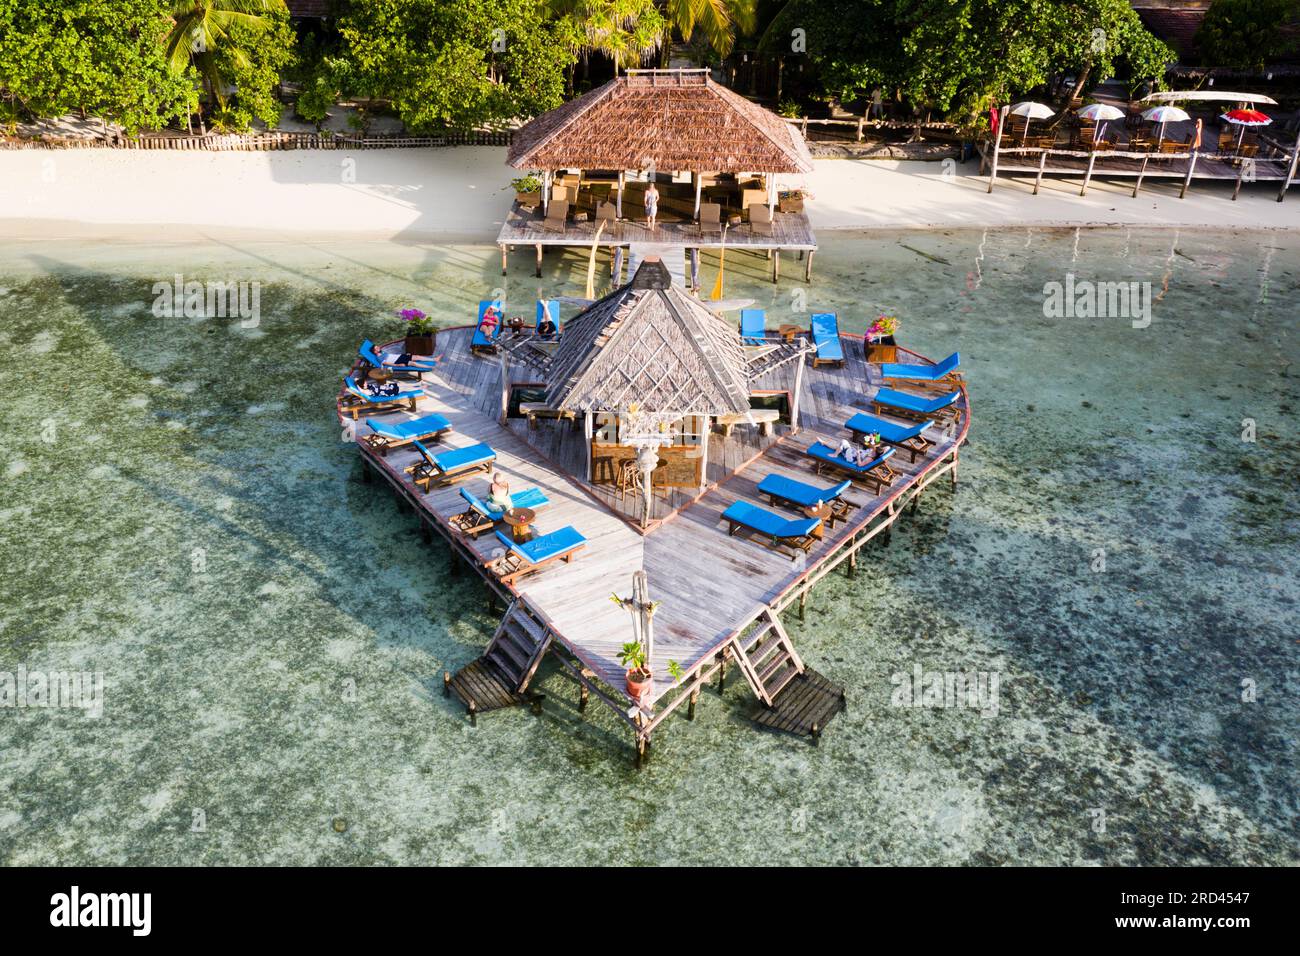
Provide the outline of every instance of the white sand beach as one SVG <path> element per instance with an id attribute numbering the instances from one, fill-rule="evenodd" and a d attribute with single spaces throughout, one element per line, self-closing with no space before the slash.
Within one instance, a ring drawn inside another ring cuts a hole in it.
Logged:
<path id="1" fill-rule="evenodd" d="M 492 241 L 512 197 L 504 147 L 356 151 L 184 152 L 104 149 L 0 151 L 0 237 L 11 239 L 87 238 L 183 241 L 215 237 L 309 240 L 339 239 Z M 1277 182 L 1244 185 L 1239 201 L 1231 201 L 1231 183 L 1197 183 L 1182 201 L 1175 181 L 1148 181 L 1133 199 L 1131 182 L 1094 180 L 1086 197 L 1078 196 L 1078 180 L 1045 180 L 1039 196 L 1030 195 L 1032 181 L 1000 178 L 991 195 L 975 161 L 956 167 L 920 162 L 819 160 L 813 174 L 788 184 L 807 186 L 816 197 L 808 206 L 816 229 L 927 228 L 1117 225 L 1293 229 L 1300 225 L 1300 194 L 1276 203 Z"/>

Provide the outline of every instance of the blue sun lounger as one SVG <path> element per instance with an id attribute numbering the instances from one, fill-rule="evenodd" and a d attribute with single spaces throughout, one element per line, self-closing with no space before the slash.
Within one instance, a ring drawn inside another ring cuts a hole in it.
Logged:
<path id="1" fill-rule="evenodd" d="M 419 439 L 412 442 L 421 457 L 420 461 L 405 470 L 412 475 L 413 481 L 427 493 L 435 486 L 446 486 L 477 473 L 489 471 L 496 457 L 495 450 L 483 443 L 456 449 L 450 449 L 434 455 Z"/>
<path id="2" fill-rule="evenodd" d="M 934 365 L 887 363 L 881 364 L 881 374 L 883 379 L 898 379 L 920 383 L 934 383 L 957 377 L 955 373 L 960 361 L 959 353 L 955 352 L 945 359 Z"/>
<path id="3" fill-rule="evenodd" d="M 495 565 L 494 570 L 502 584 L 511 585 L 520 577 L 537 571 L 549 564 L 561 559 L 568 563 L 585 544 L 587 540 L 571 525 L 535 538 L 525 543 L 518 543 L 500 531 L 496 531 L 496 537 L 506 549 L 506 553 Z"/>
<path id="4" fill-rule="evenodd" d="M 844 356 L 839 336 L 838 321 L 835 313 L 818 313 L 811 316 L 811 333 L 816 352 L 813 361 L 814 368 L 822 364 L 844 364 Z"/>
<path id="5" fill-rule="evenodd" d="M 932 418 L 941 421 L 960 420 L 960 409 L 954 405 L 961 396 L 961 391 L 956 391 L 934 398 L 929 398 L 887 388 L 880 388 L 873 399 L 873 410 L 902 417 L 924 420 Z"/>
<path id="6" fill-rule="evenodd" d="M 556 329 L 553 338 L 558 338 L 561 328 L 559 301 L 555 299 L 545 300 L 539 299 L 536 303 L 536 317 L 535 330 L 539 335 L 542 323 L 548 314 Z"/>
<path id="7" fill-rule="evenodd" d="M 802 553 L 808 553 L 819 539 L 817 532 L 821 523 L 820 518 L 789 519 L 743 500 L 737 500 L 724 511 L 721 517 L 729 523 L 728 535 L 734 536 L 743 528 L 751 530 L 768 539 L 766 546 L 779 553 L 783 547 L 790 549 L 792 561 Z"/>
<path id="8" fill-rule="evenodd" d="M 341 409 L 356 421 L 359 415 L 398 410 L 415 411 L 417 399 L 424 395 L 422 388 L 417 387 L 399 391 L 395 396 L 377 396 L 371 394 L 359 386 L 350 373 L 345 377 L 344 386 L 347 393 L 340 405 Z"/>
<path id="9" fill-rule="evenodd" d="M 373 368 L 377 369 L 381 368 L 386 370 L 400 373 L 415 374 L 417 378 L 423 373 L 433 371 L 437 365 L 436 360 L 413 360 L 408 364 L 385 364 L 383 355 L 378 352 L 371 340 L 366 339 L 359 348 L 357 354 Z"/>
<path id="10" fill-rule="evenodd" d="M 504 320 L 504 307 L 502 302 L 495 300 L 483 300 L 479 302 L 476 324 L 470 347 L 472 352 L 479 351 L 496 351 L 496 342 L 499 337 Z M 501 320 L 492 329 L 491 338 L 481 330 L 481 324 L 488 307 L 495 308 L 497 312 L 501 314 Z"/>
<path id="11" fill-rule="evenodd" d="M 845 427 L 859 437 L 876 432 L 885 443 L 910 452 L 910 461 L 915 461 L 917 454 L 926 454 L 933 443 L 923 435 L 924 430 L 934 423 L 928 419 L 911 426 L 894 422 L 859 411 L 845 423 Z"/>
<path id="12" fill-rule="evenodd" d="M 891 448 L 884 449 L 876 458 L 864 465 L 858 465 L 840 456 L 835 449 L 817 440 L 804 451 L 814 461 L 816 473 L 820 475 L 826 467 L 873 486 L 877 493 L 881 493 L 892 484 L 897 475 L 887 462 L 895 453 L 895 449 Z"/>
<path id="13" fill-rule="evenodd" d="M 803 482 L 777 473 L 772 473 L 763 478 L 756 488 L 760 493 L 768 496 L 772 505 L 782 504 L 795 510 L 817 506 L 819 502 L 831 507 L 831 516 L 829 524 L 833 527 L 835 521 L 846 519 L 851 508 L 858 507 L 857 503 L 849 501 L 841 496 L 852 486 L 852 479 L 847 479 L 835 485 L 821 487 Z"/>
<path id="14" fill-rule="evenodd" d="M 450 522 L 456 529 L 473 537 L 493 528 L 504 517 L 504 512 L 492 509 L 486 502 L 464 488 L 460 488 L 460 495 L 468 504 L 466 511 L 453 517 Z M 510 495 L 514 508 L 527 508 L 537 511 L 549 505 L 549 500 L 539 488 L 531 488 Z"/>
<path id="15" fill-rule="evenodd" d="M 395 422 L 369 420 L 368 425 L 372 434 L 365 436 L 370 446 L 385 456 L 390 449 L 398 448 L 416 441 L 439 441 L 444 434 L 452 429 L 451 423 L 441 414 L 431 414 L 422 417 Z"/>
<path id="16" fill-rule="evenodd" d="M 767 344 L 766 335 L 766 322 L 765 309 L 742 309 L 740 316 L 740 327 L 741 345 L 746 346 L 761 346 Z"/>

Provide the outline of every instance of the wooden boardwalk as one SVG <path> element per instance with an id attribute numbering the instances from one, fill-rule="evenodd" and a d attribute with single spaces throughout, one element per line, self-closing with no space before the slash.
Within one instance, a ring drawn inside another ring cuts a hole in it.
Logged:
<path id="1" fill-rule="evenodd" d="M 819 438 L 834 445 L 847 435 L 842 423 L 856 411 L 869 410 L 874 389 L 859 338 L 844 337 L 844 368 L 803 368 L 799 431 L 784 423 L 767 439 L 750 426 L 737 427 L 728 439 L 715 432 L 709 441 L 708 488 L 701 494 L 655 495 L 658 524 L 643 535 L 608 485 L 593 485 L 582 479 L 585 461 L 582 431 L 561 420 L 541 420 L 533 430 L 522 418 L 499 424 L 503 379 L 526 383 L 536 374 L 526 367 L 468 353 L 469 327 L 439 332 L 440 369 L 427 377 L 416 414 L 441 413 L 453 423 L 445 445 L 459 447 L 485 441 L 497 451 L 496 467 L 509 475 L 513 488 L 539 487 L 552 503 L 539 513 L 535 527 L 541 534 L 572 524 L 588 541 L 572 563 L 558 563 L 507 588 L 496 581 L 488 566 L 502 548 L 491 533 L 473 541 L 453 530 L 447 521 L 465 508 L 456 486 L 422 494 L 403 470 L 418 459 L 413 451 L 398 448 L 382 458 L 364 443 L 357 444 L 367 464 L 416 507 L 424 524 L 448 539 L 454 553 L 470 563 L 506 602 L 520 600 L 551 633 L 571 674 L 591 687 L 644 738 L 683 701 L 696 699 L 701 683 L 725 666 L 744 634 L 758 626 L 765 615 L 803 601 L 816 581 L 846 561 L 854 567 L 860 547 L 876 534 L 888 530 L 906 502 L 943 473 L 956 478 L 958 450 L 970 424 L 966 413 L 959 429 L 929 431 L 936 446 L 913 464 L 897 453 L 892 460 L 901 477 L 881 496 L 856 487 L 845 496 L 858 507 L 807 554 L 794 561 L 742 536 L 729 537 L 720 514 L 739 499 L 770 508 L 755 486 L 770 472 L 818 482 L 802 449 Z M 625 693 L 617 651 L 632 636 L 630 615 L 609 599 L 611 593 L 629 594 L 633 572 L 646 570 L 653 598 L 661 603 L 655 614 L 654 687 L 634 719 L 624 713 L 632 703 Z M 768 373 L 762 387 L 794 389 L 796 363 L 790 362 Z M 479 476 L 463 483 L 481 497 L 486 495 L 487 478 Z M 686 674 L 676 685 L 668 678 L 670 660 L 678 663 Z M 404 412 L 383 416 L 397 421 L 411 416 Z M 366 434 L 364 418 L 355 434 Z"/>

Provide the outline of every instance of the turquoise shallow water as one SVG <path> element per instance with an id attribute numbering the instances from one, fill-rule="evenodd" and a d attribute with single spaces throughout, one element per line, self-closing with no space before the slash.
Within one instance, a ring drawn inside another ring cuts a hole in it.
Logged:
<path id="1" fill-rule="evenodd" d="M 806 623 L 787 621 L 805 659 L 848 687 L 849 704 L 818 747 L 756 731 L 744 719 L 753 702 L 736 677 L 722 700 L 706 692 L 695 722 L 669 721 L 645 770 L 633 770 L 627 738 L 598 705 L 579 718 L 571 685 L 545 666 L 546 714 L 494 713 L 473 730 L 440 692 L 441 673 L 474 658 L 495 625 L 480 587 L 449 575 L 444 550 L 421 544 L 415 525 L 379 487 L 366 485 L 333 420 L 332 393 L 360 338 L 392 333 L 388 311 L 410 303 L 457 324 L 494 288 L 516 302 L 582 288 L 584 260 L 554 257 L 539 283 L 520 257 L 504 287 L 495 248 L 380 244 L 112 245 L 41 244 L 0 248 L 0 362 L 9 386 L 0 524 L 6 591 L 0 618 L 0 671 L 102 671 L 103 716 L 62 709 L 0 707 L 0 861 L 7 863 L 1238 863 L 1297 863 L 1297 537 L 1300 241 L 1286 234 L 1031 231 L 823 235 L 813 285 L 764 283 L 764 261 L 740 256 L 729 263 L 727 295 L 753 295 L 780 322 L 788 311 L 835 309 L 857 331 L 881 308 L 903 317 L 902 342 L 936 358 L 961 349 L 975 416 L 958 490 L 932 493 L 850 580 L 835 574 L 813 595 Z M 1070 272 L 1079 279 L 1149 282 L 1157 299 L 1147 329 L 1124 319 L 1045 318 L 1043 287 Z M 260 281 L 261 323 L 152 316 L 153 282 L 185 279 Z M 999 677 L 998 711 L 891 706 L 895 675 L 979 670 Z"/>

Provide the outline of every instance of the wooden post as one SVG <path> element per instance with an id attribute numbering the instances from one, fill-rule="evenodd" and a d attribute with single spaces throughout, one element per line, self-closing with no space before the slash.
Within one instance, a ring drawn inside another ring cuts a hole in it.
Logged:
<path id="1" fill-rule="evenodd" d="M 791 406 L 790 411 L 792 432 L 798 433 L 801 427 L 799 417 L 801 389 L 805 363 L 805 356 L 801 353 L 798 359 L 795 371 L 794 389 L 791 398 Z"/>
<path id="2" fill-rule="evenodd" d="M 709 439 L 712 426 L 711 417 L 707 415 L 703 416 L 703 432 L 701 436 L 701 470 L 700 489 L 703 490 L 708 481 L 708 461 Z"/>
<path id="3" fill-rule="evenodd" d="M 857 121 L 856 132 L 856 142 L 862 142 L 863 138 L 864 120 L 865 117 L 859 117 Z"/>
<path id="4" fill-rule="evenodd" d="M 772 254 L 773 272 L 772 279 L 773 283 L 779 283 L 780 265 L 780 250 L 778 249 L 771 250 Z"/>
<path id="5" fill-rule="evenodd" d="M 1234 188 L 1232 200 L 1236 202 L 1243 182 L 1249 159 L 1239 160 L 1240 166 L 1240 170 Z"/>
<path id="6" fill-rule="evenodd" d="M 578 706 L 579 713 L 585 712 L 588 703 L 589 695 L 589 691 L 588 686 L 584 683 L 580 683 L 580 698 Z"/>
<path id="7" fill-rule="evenodd" d="M 1180 199 L 1185 198 L 1192 179 L 1194 170 L 1199 154 L 1198 150 L 1193 150 L 1179 196 Z"/>
<path id="8" fill-rule="evenodd" d="M 499 359 L 501 378 L 501 384 L 499 420 L 503 426 L 507 423 L 510 393 L 508 354 L 506 348 L 499 348 Z"/>
<path id="9" fill-rule="evenodd" d="M 1094 168 L 1096 157 L 1095 150 L 1090 153 L 1084 181 L 1080 192 L 1080 196 L 1085 196 Z"/>
<path id="10" fill-rule="evenodd" d="M 723 657 L 719 667 L 718 693 L 720 698 L 724 694 L 725 686 L 727 658 L 724 650 Z"/>
<path id="11" fill-rule="evenodd" d="M 849 554 L 848 569 L 847 577 L 851 578 L 855 577 L 857 566 L 857 562 L 858 552 L 856 548 Z"/>
<path id="12" fill-rule="evenodd" d="M 698 172 L 693 171 L 692 176 L 694 183 L 694 202 L 693 219 L 698 222 L 701 208 L 702 186 L 702 178 Z"/>
<path id="13" fill-rule="evenodd" d="M 544 216 L 549 210 L 549 205 L 551 188 L 552 174 L 550 170 L 544 170 L 542 182 L 542 207 Z"/>
<path id="14" fill-rule="evenodd" d="M 616 217 L 621 220 L 623 216 L 623 198 L 626 174 L 624 170 L 620 170 L 618 174 L 616 205 Z"/>
<path id="15" fill-rule="evenodd" d="M 811 282 L 812 261 L 815 250 L 808 250 L 805 261 L 805 282 Z"/>
<path id="16" fill-rule="evenodd" d="M 1048 156 L 1048 152 L 1045 148 L 1040 155 L 1040 160 L 1032 195 L 1038 195 L 1040 185 Z"/>
<path id="17" fill-rule="evenodd" d="M 690 278 L 692 291 L 699 292 L 699 278 L 700 252 L 698 247 L 693 247 L 688 251 L 690 252 L 691 272 Z"/>
<path id="18" fill-rule="evenodd" d="M 543 254 L 543 244 L 539 243 L 536 246 L 536 269 L 535 273 L 536 277 L 541 278 L 542 274 Z"/>
<path id="19" fill-rule="evenodd" d="M 999 115 L 998 134 L 994 141 L 987 193 L 992 192 L 998 169 L 1000 152 L 1000 145 L 1004 130 L 1010 106 L 1002 106 Z"/>
<path id="20" fill-rule="evenodd" d="M 1136 198 L 1141 185 L 1149 162 L 1150 155 L 1149 153 L 1144 156 L 1142 165 L 1133 191 L 1132 196 Z"/>
<path id="21" fill-rule="evenodd" d="M 1300 134 L 1298 134 L 1293 153 L 1288 165 L 1288 170 L 1278 194 L 1276 202 L 1282 202 L 1294 178 L 1297 168 L 1297 164 L 1300 159 Z"/>
<path id="22" fill-rule="evenodd" d="M 618 287 L 622 285 L 622 278 L 624 251 L 622 245 L 615 246 L 614 259 L 612 266 L 612 277 L 614 286 Z"/>
<path id="23" fill-rule="evenodd" d="M 806 607 L 808 595 L 808 591 L 806 589 L 800 594 L 798 612 L 800 622 L 805 621 L 806 615 Z"/>
<path id="24" fill-rule="evenodd" d="M 501 254 L 501 272 L 502 276 L 507 276 L 507 246 L 503 242 L 500 246 Z"/>
<path id="25" fill-rule="evenodd" d="M 768 204 L 769 218 L 774 218 L 774 213 L 776 202 L 777 189 L 776 188 L 776 178 L 775 173 L 769 173 L 767 177 L 768 195 Z"/>
<path id="26" fill-rule="evenodd" d="M 584 441 L 585 451 L 585 477 L 587 481 L 592 481 L 592 463 L 591 450 L 594 431 L 593 430 L 593 413 L 589 411 L 585 413 L 584 422 L 584 433 L 585 437 Z"/>
<path id="27" fill-rule="evenodd" d="M 697 684 L 690 693 L 688 704 L 688 720 L 693 721 L 695 718 L 696 707 L 700 692 L 697 681 Z"/>

